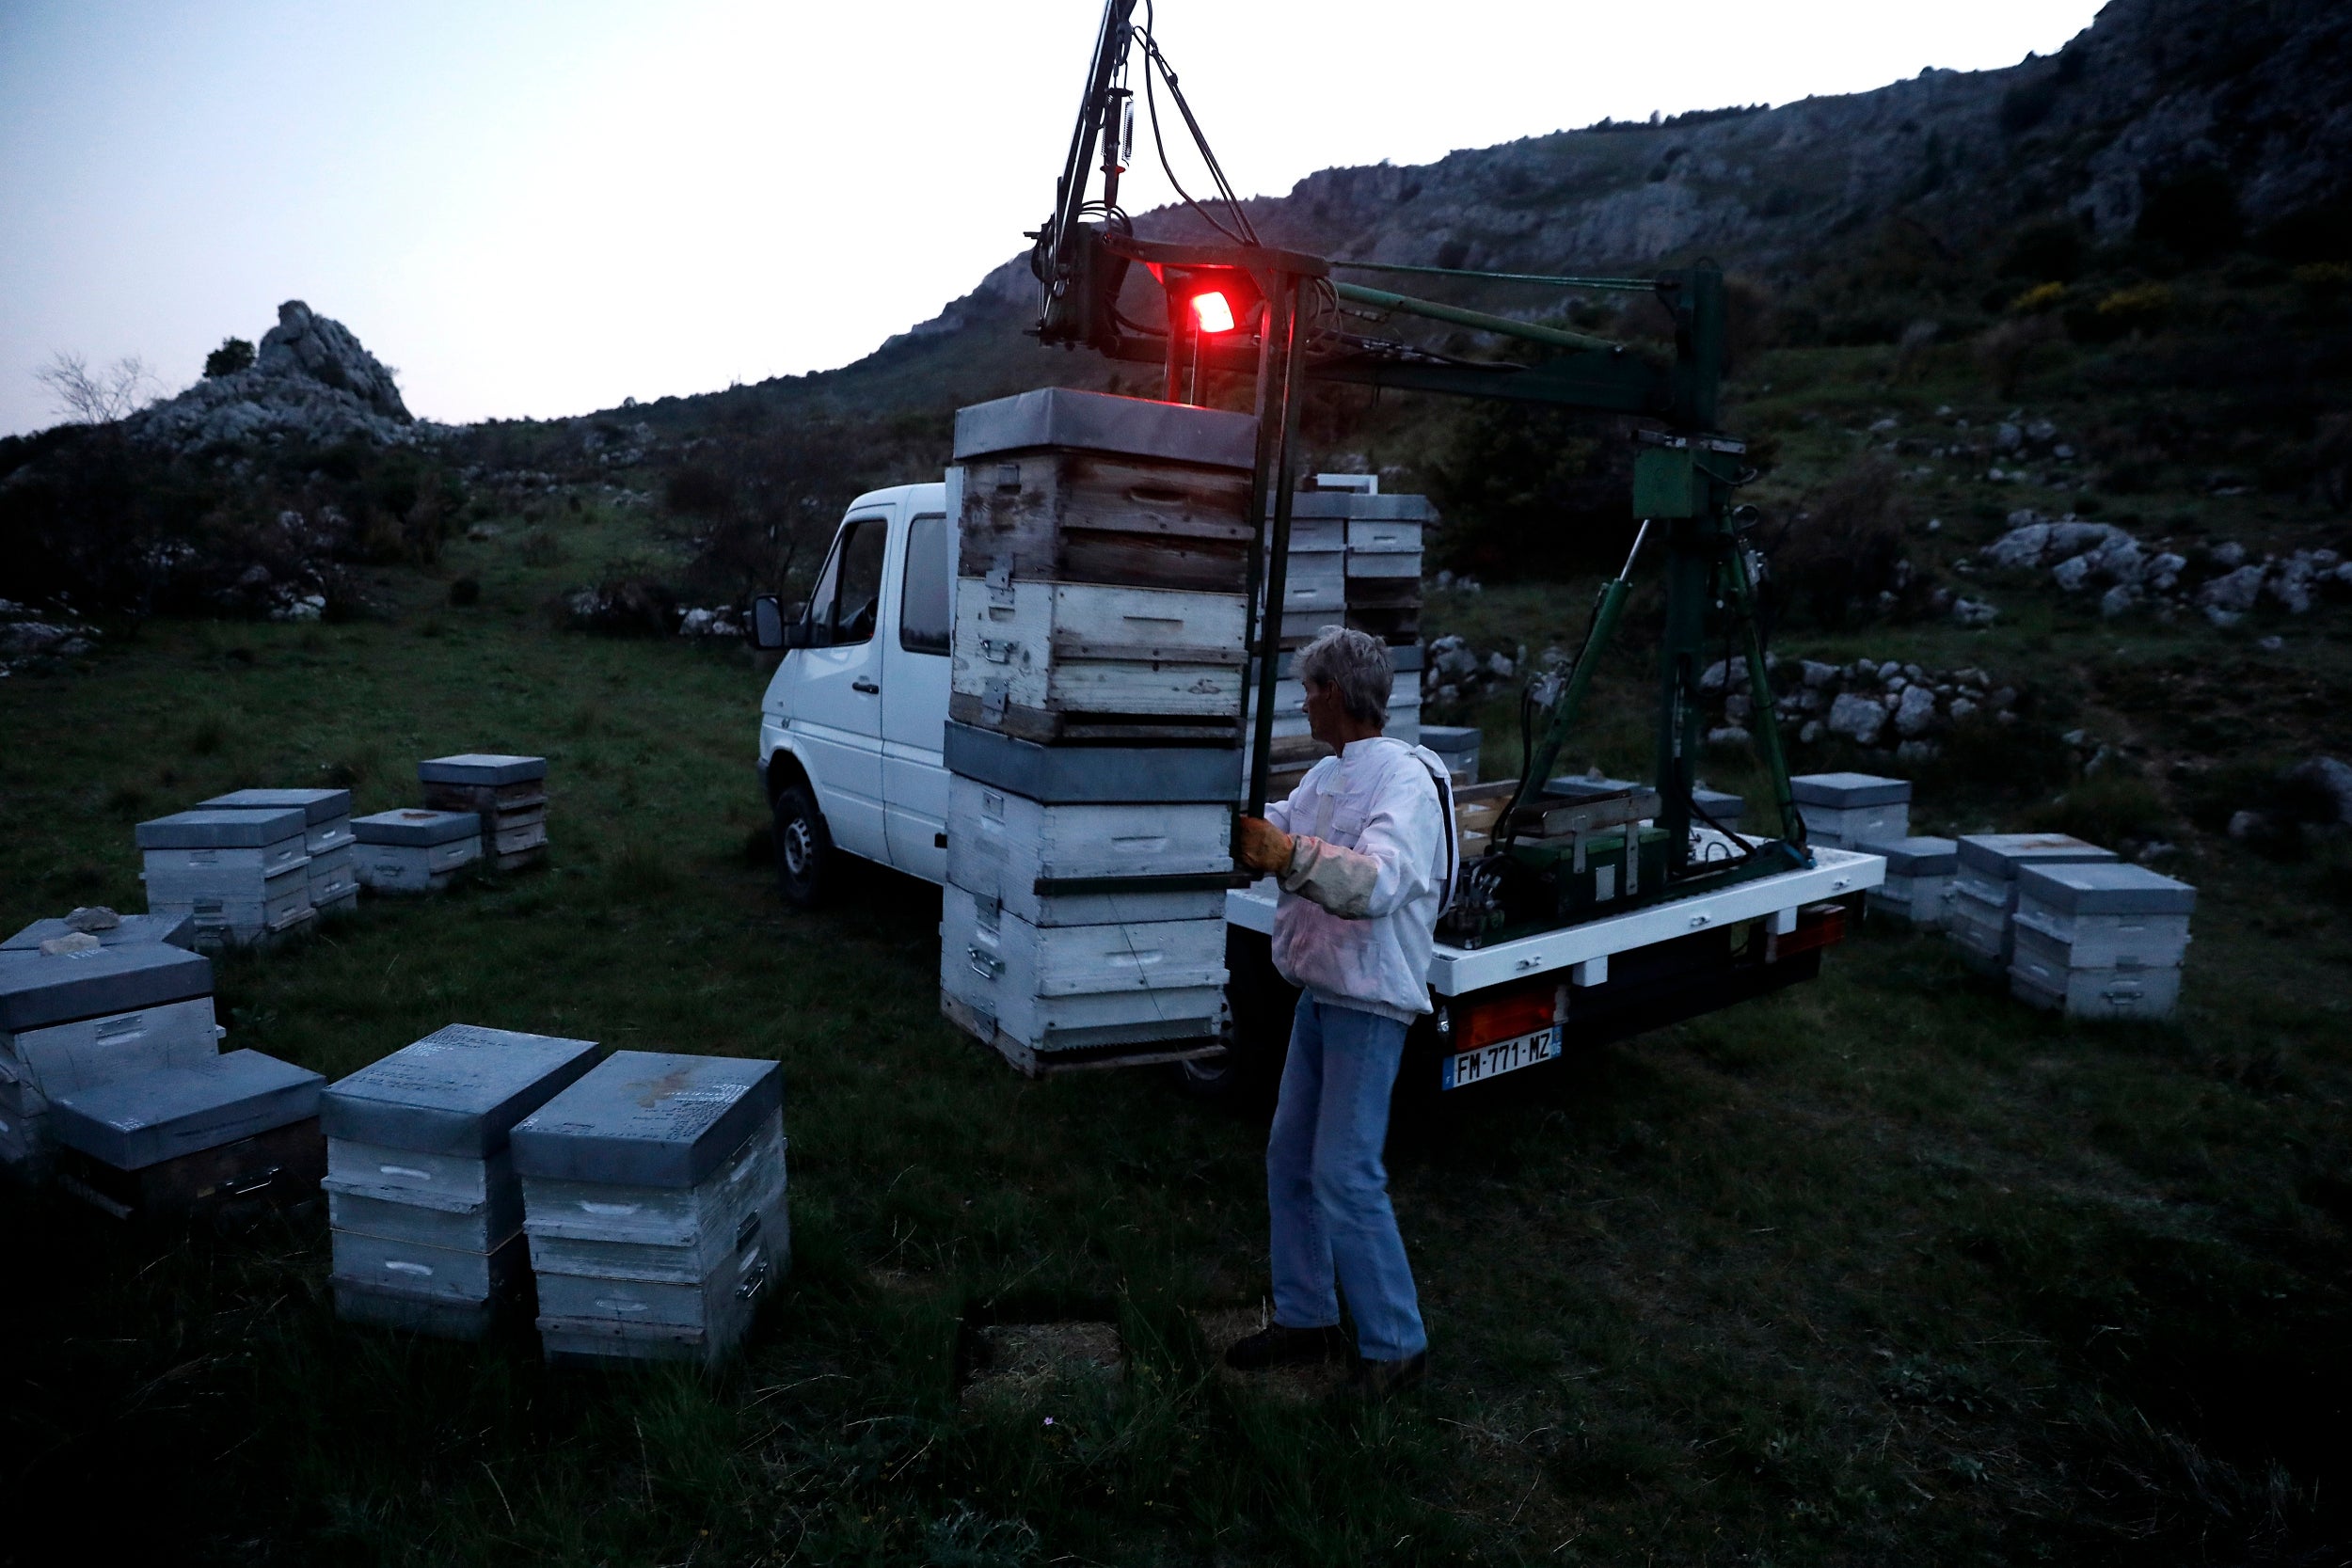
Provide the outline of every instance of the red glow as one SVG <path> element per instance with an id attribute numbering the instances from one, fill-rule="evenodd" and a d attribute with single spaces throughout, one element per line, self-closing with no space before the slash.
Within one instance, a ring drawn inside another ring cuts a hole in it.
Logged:
<path id="1" fill-rule="evenodd" d="M 1232 332 L 1237 324 L 1230 303 L 1224 293 L 1210 289 L 1195 295 L 1190 302 L 1199 332 L 1211 335 Z"/>

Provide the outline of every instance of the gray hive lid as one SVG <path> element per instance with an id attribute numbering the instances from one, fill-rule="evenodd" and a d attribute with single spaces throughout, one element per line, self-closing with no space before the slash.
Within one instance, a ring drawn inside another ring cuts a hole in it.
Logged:
<path id="1" fill-rule="evenodd" d="M 2071 914 L 2154 914 L 2185 915 L 2193 911 L 2196 900 L 2195 887 L 2137 865 L 2119 862 L 2023 866 L 2018 873 L 2019 894 Z"/>
<path id="2" fill-rule="evenodd" d="M 1718 818 L 1737 818 L 1744 815 L 1745 798 L 1736 794 L 1705 788 L 1694 788 L 1692 792 L 1693 804 L 1700 810 Z"/>
<path id="3" fill-rule="evenodd" d="M 0 1028 L 12 1033 L 130 1011 L 214 993 L 213 974 L 209 958 L 162 942 L 134 942 L 56 956 L 20 950 L 0 953 Z"/>
<path id="4" fill-rule="evenodd" d="M 290 808 L 277 811 L 196 809 L 140 823 L 135 830 L 135 843 L 140 849 L 263 847 L 304 835 L 308 825 L 302 810 Z"/>
<path id="5" fill-rule="evenodd" d="M 773 1061 L 623 1051 L 614 1053 L 514 1127 L 510 1138 L 516 1170 L 525 1176 L 623 1185 L 692 1186 L 713 1172 L 764 1119 L 780 1112 L 783 1083 L 780 1065 Z"/>
<path id="6" fill-rule="evenodd" d="M 1899 839 L 1861 844 L 1855 847 L 1862 852 L 1885 858 L 1888 874 L 1901 876 L 1932 876 L 1952 873 L 1957 869 L 1957 842 L 1949 838 L 1931 836 L 1912 836 Z"/>
<path id="7" fill-rule="evenodd" d="M 306 824 L 312 826 L 350 816 L 351 795 L 347 788 L 303 788 L 299 789 L 248 788 L 237 790 L 199 802 L 200 809 L 248 811 L 266 809 L 294 809 L 304 811 Z"/>
<path id="8" fill-rule="evenodd" d="M 1430 751 L 1442 754 L 1465 752 L 1478 749 L 1481 741 L 1481 732 L 1478 728 L 1424 724 L 1420 731 L 1420 744 Z"/>
<path id="9" fill-rule="evenodd" d="M 1836 809 L 1850 809 L 1882 804 L 1907 803 L 1914 798 L 1911 781 L 1852 772 L 1835 772 L 1791 777 L 1790 784 L 1795 802 Z"/>
<path id="10" fill-rule="evenodd" d="M 329 1085 L 320 1102 L 324 1129 L 328 1136 L 427 1152 L 489 1157 L 505 1147 L 511 1127 L 594 1067 L 599 1048 L 596 1042 L 461 1024 L 447 1026 Z"/>
<path id="11" fill-rule="evenodd" d="M 420 761 L 418 768 L 419 782 L 475 785 L 499 785 L 541 779 L 548 773 L 545 757 L 485 753 L 462 753 Z"/>
<path id="12" fill-rule="evenodd" d="M 105 947 L 162 943 L 185 948 L 191 944 L 195 928 L 193 916 L 185 914 L 129 914 L 118 916 L 119 924 L 105 930 L 88 932 Z M 35 921 L 0 943 L 0 951 L 37 951 L 42 942 L 69 935 L 72 929 L 63 916 Z"/>
<path id="13" fill-rule="evenodd" d="M 1542 797 L 1574 801 L 1624 795 L 1638 791 L 1647 791 L 1649 786 L 1630 781 L 1576 776 L 1564 776 L 1549 780 L 1541 793 Z"/>
<path id="14" fill-rule="evenodd" d="M 2111 862 L 2118 859 L 2113 852 L 2062 833 L 1963 834 L 1958 841 L 1958 863 L 2000 881 L 2014 880 L 2023 865 Z"/>
<path id="15" fill-rule="evenodd" d="M 218 1147 L 311 1117 L 317 1111 L 322 1075 L 250 1050 L 239 1050 L 194 1067 L 168 1068 L 98 1085 L 52 1101 L 51 1122 L 57 1140 L 119 1169 L 135 1170 L 180 1156 Z"/>
<path id="16" fill-rule="evenodd" d="M 1231 747 L 1061 747 L 1042 745 L 950 721 L 946 727 L 943 757 L 947 771 L 1046 804 L 1233 801 L 1241 791 L 1238 752 Z"/>
<path id="17" fill-rule="evenodd" d="M 1368 495 L 1352 491 L 1301 491 L 1293 497 L 1293 515 L 1299 517 L 1335 517 L 1369 521 L 1397 521 L 1433 523 L 1438 519 L 1435 507 L 1425 497 L 1417 495 Z"/>
<path id="18" fill-rule="evenodd" d="M 1236 469 L 1253 468 L 1256 451 L 1256 421 L 1252 416 L 1068 388 L 1043 388 L 957 410 L 953 456 L 959 463 L 996 454 L 1042 448 L 1073 448 Z"/>
<path id="19" fill-rule="evenodd" d="M 421 808 L 404 808 L 352 819 L 351 827 L 358 842 L 413 847 L 429 847 L 480 835 L 480 817 L 476 813 L 431 811 Z"/>

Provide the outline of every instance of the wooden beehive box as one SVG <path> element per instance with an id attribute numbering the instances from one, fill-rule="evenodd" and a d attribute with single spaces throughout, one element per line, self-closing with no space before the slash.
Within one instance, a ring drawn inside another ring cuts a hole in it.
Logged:
<path id="1" fill-rule="evenodd" d="M 1089 1051 L 1112 1047 L 1130 1062 L 1136 1045 L 1163 1041 L 1171 1054 L 1188 1053 L 1214 1045 L 1222 1014 L 1225 968 L 1225 924 L 1220 914 L 1201 919 L 1039 927 L 952 884 L 943 894 L 942 966 L 943 1009 L 961 1026 L 992 1044 L 1025 1072 L 1050 1069 L 1057 1060 L 1083 1060 Z"/>
<path id="2" fill-rule="evenodd" d="M 599 1048 L 593 1042 L 453 1023 L 328 1086 L 322 1099 L 322 1120 L 328 1138 L 327 1191 L 338 1310 L 347 1318 L 470 1337 L 482 1332 L 500 1298 L 513 1295 L 529 1269 L 519 1236 L 523 1199 L 507 1144 L 511 1127 L 593 1067 Z M 477 1312 L 426 1310 L 454 1304 L 481 1307 Z M 419 1310 L 405 1310 L 386 1297 L 405 1298 Z"/>
<path id="3" fill-rule="evenodd" d="M 687 1358 L 715 1363 L 739 1346 L 764 1294 L 788 1267 L 790 1252 L 782 1124 L 782 1069 L 773 1062 L 619 1051 L 516 1126 L 510 1141 L 523 1191 L 543 1348 L 549 1358 Z"/>
<path id="4" fill-rule="evenodd" d="M 495 870 L 505 871 L 534 863 L 544 858 L 547 840 L 547 763 L 544 757 L 491 753 L 463 753 L 421 761 L 418 770 L 425 806 L 435 810 L 475 813 L 480 818 L 481 859 Z"/>
<path id="5" fill-rule="evenodd" d="M 63 1096 L 169 1067 L 199 1067 L 218 1054 L 211 963 L 200 956 L 172 945 L 143 942 L 55 956 L 21 950 L 0 954 L 0 1161 L 37 1180 L 47 1171 L 54 1128 L 50 1102 Z"/>
<path id="6" fill-rule="evenodd" d="M 1168 738 L 1232 739 L 1240 704 L 1246 604 L 1244 594 L 1069 583 L 960 579 L 952 647 L 950 718 L 1033 739 L 1074 738 L 1072 728 L 1157 733 Z"/>
<path id="7" fill-rule="evenodd" d="M 72 1192 L 120 1218 L 158 1217 L 215 1210 L 237 1201 L 299 1202 L 314 1198 L 326 1154 L 316 1116 L 321 1075 L 252 1051 L 236 1051 L 188 1066 L 170 1067 L 58 1096 L 52 1102 L 53 1130 L 59 1145 L 57 1178 Z"/>
<path id="8" fill-rule="evenodd" d="M 968 578 L 1089 582 L 1240 594 L 1246 592 L 1256 421 L 1248 416 L 1063 388 L 1046 388 L 958 410 L 953 457 L 965 469 L 959 533 L 960 573 Z"/>
<path id="9" fill-rule="evenodd" d="M 1220 917 L 1233 864 L 1230 846 L 1232 805 L 1225 801 L 1048 804 L 966 778 L 951 776 L 947 816 L 947 880 L 1036 926 L 1057 926 Z"/>

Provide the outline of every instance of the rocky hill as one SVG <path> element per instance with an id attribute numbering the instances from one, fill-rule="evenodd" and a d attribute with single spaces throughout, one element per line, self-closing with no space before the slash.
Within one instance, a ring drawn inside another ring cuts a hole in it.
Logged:
<path id="1" fill-rule="evenodd" d="M 1867 93 L 1804 100 L 1773 110 L 1704 112 L 1653 124 L 1607 124 L 1455 153 L 1430 166 L 1334 168 L 1307 177 L 1286 196 L 1251 201 L 1252 219 L 1267 241 L 1351 259 L 1513 271 L 1584 271 L 1661 264 L 1706 255 L 1786 291 L 1840 266 L 1896 229 L 1944 258 L 1962 257 L 2033 218 L 2071 217 L 2090 244 L 2122 242 L 2150 228 L 2221 247 L 2252 234 L 2290 246 L 2341 243 L 2352 191 L 2352 8 L 2330 0 L 2115 0 L 2058 55 L 1988 72 L 1932 70 Z M 1044 351 L 1020 338 L 1035 312 L 1035 291 L 1023 256 L 1009 261 L 936 315 L 845 369 L 654 405 L 675 417 L 716 400 L 770 404 L 812 398 L 866 408 L 937 407 L 1041 381 L 1101 384 L 1100 361 Z M 1185 211 L 1144 214 L 1137 231 L 1168 238 L 1203 233 Z M 1899 316 L 1847 325 L 1850 335 L 1893 337 L 1907 324 Z"/>
<path id="2" fill-rule="evenodd" d="M 413 440 L 420 427 L 405 406 L 391 372 L 341 323 L 314 312 L 301 300 L 289 300 L 278 308 L 278 325 L 263 336 L 248 369 L 206 377 L 175 397 L 153 404 L 126 420 L 126 432 L 134 440 L 183 452 L 242 448 L 252 443 L 297 443 L 324 447 L 353 436 L 385 445 Z"/>

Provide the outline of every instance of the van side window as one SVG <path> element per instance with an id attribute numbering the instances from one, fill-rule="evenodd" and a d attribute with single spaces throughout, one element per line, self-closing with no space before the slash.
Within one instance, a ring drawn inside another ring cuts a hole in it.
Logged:
<path id="1" fill-rule="evenodd" d="M 809 621 L 821 644 L 848 646 L 871 640 L 878 616 L 887 525 L 884 517 L 855 518 L 844 527 L 810 602 Z"/>
<path id="2" fill-rule="evenodd" d="M 946 656 L 950 650 L 951 603 L 946 517 L 939 514 L 917 515 L 911 524 L 901 594 L 899 620 L 901 648 L 913 652 Z"/>

